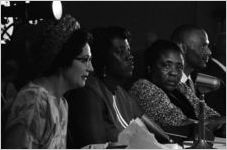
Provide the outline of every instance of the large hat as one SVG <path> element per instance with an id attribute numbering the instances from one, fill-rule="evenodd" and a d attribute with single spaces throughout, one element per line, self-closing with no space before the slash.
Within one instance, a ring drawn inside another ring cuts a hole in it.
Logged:
<path id="1" fill-rule="evenodd" d="M 32 64 L 38 69 L 34 72 L 38 73 L 42 73 L 48 70 L 51 65 L 56 57 L 60 52 L 61 51 L 64 44 L 69 38 L 74 31 L 80 28 L 80 24 L 79 23 L 75 18 L 70 15 L 67 15 L 60 20 L 56 22 L 50 21 L 51 20 L 46 21 L 42 21 L 41 23 L 37 25 L 36 30 L 40 32 L 38 36 L 39 37 L 32 45 L 30 49 L 33 60 Z"/>

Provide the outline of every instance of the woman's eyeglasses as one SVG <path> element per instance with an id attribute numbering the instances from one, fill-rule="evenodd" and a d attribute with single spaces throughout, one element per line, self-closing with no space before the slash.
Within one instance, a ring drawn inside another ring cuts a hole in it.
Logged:
<path id="1" fill-rule="evenodd" d="M 87 65 L 90 63 L 91 63 L 92 59 L 92 57 L 76 57 L 75 59 Z"/>

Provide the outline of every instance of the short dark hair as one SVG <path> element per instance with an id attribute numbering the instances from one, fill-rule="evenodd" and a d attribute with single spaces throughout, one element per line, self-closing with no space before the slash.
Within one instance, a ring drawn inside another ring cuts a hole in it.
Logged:
<path id="1" fill-rule="evenodd" d="M 176 28 L 173 32 L 170 38 L 172 39 L 170 40 L 176 43 L 183 43 L 185 42 L 185 38 L 187 35 L 188 34 L 192 32 L 192 31 L 199 30 L 203 30 L 203 29 L 197 26 L 190 24 L 183 24 L 185 25 L 181 25 Z"/>
<path id="2" fill-rule="evenodd" d="M 130 39 L 131 34 L 130 33 L 128 30 L 122 27 L 116 26 L 112 26 L 108 27 L 100 27 L 92 29 L 91 32 L 93 36 L 93 41 L 91 45 L 92 52 L 93 56 L 93 64 L 96 75 L 97 75 L 100 77 L 102 77 L 104 72 L 104 68 L 107 64 L 107 57 L 110 49 L 113 45 L 112 44 L 113 39 L 117 38 L 126 39 Z"/>
<path id="3" fill-rule="evenodd" d="M 183 53 L 179 47 L 174 43 L 170 41 L 166 40 L 157 40 L 157 41 L 152 44 L 152 45 L 147 48 L 144 54 L 145 54 L 144 56 L 145 60 L 145 64 L 146 68 L 148 66 L 150 66 L 152 69 L 154 66 L 160 58 L 161 55 L 169 51 L 173 51 L 179 53 L 183 55 Z M 147 71 L 146 73 L 148 73 Z"/>

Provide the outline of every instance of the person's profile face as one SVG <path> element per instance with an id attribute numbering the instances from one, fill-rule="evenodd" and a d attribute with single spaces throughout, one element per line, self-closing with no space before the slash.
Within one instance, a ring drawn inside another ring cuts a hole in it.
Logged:
<path id="1" fill-rule="evenodd" d="M 164 90 L 171 91 L 173 91 L 177 86 L 182 76 L 184 62 L 183 57 L 184 56 L 180 53 L 169 50 L 165 53 L 161 54 L 160 58 L 158 59 L 156 63 L 152 69 L 152 82 Z"/>
<path id="2" fill-rule="evenodd" d="M 209 58 L 211 54 L 211 51 L 208 46 L 209 46 L 209 44 L 208 35 L 203 31 L 194 31 L 194 32 L 190 34 L 189 38 L 188 38 L 186 46 L 187 46 L 187 50 L 185 55 L 185 59 L 188 65 L 189 65 L 193 68 L 205 68 L 208 62 Z"/>
<path id="3" fill-rule="evenodd" d="M 75 58 L 73 61 L 71 66 L 65 71 L 64 76 L 66 81 L 68 81 L 69 87 L 72 88 L 82 87 L 85 86 L 86 81 L 88 77 L 89 73 L 93 71 L 93 67 L 91 61 L 91 52 L 90 47 L 88 43 L 86 43 L 86 45 L 82 48 L 82 52 L 77 56 L 75 56 Z"/>
<path id="4" fill-rule="evenodd" d="M 130 47 L 129 43 L 127 39 L 118 38 L 114 38 L 112 41 L 112 46 L 109 50 L 109 53 L 107 61 L 108 61 L 107 64 L 108 64 L 106 70 L 107 68 L 107 73 L 113 76 L 127 78 L 127 77 L 131 77 L 133 72 L 134 67 L 133 58 L 130 51 Z"/>

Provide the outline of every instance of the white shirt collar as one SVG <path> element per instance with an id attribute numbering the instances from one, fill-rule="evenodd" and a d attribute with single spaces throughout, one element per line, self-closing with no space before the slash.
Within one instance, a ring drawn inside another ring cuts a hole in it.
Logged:
<path id="1" fill-rule="evenodd" d="M 186 82 L 189 78 L 191 81 L 191 76 L 189 75 L 190 76 L 186 76 L 186 75 L 183 71 L 182 75 L 181 80 L 182 83 L 186 83 Z"/>

